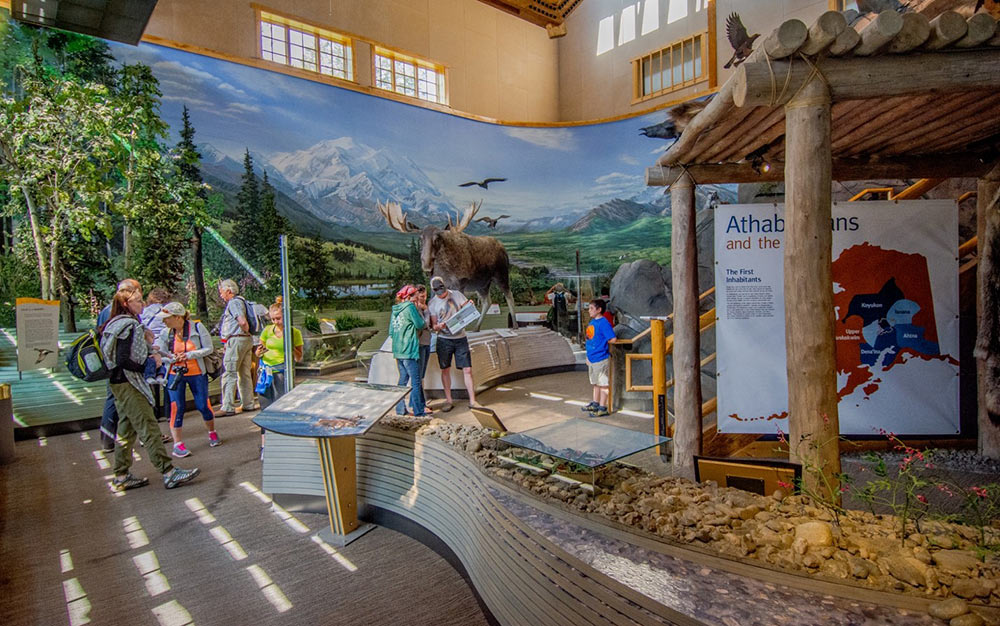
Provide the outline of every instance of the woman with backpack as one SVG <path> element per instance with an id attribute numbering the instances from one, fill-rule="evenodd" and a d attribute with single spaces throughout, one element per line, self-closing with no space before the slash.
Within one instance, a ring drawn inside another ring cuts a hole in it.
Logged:
<path id="1" fill-rule="evenodd" d="M 141 325 L 138 317 L 143 308 L 142 289 L 128 285 L 118 289 L 113 298 L 109 319 L 100 329 L 100 346 L 110 373 L 109 381 L 119 416 L 117 431 L 118 443 L 115 450 L 112 487 L 118 491 L 147 486 L 148 478 L 134 476 L 130 472 L 136 435 L 140 438 L 154 467 L 163 474 L 164 487 L 171 489 L 193 480 L 200 471 L 196 468 L 186 470 L 173 466 L 161 439 L 161 434 L 154 415 L 152 392 L 143 375 L 152 340 Z"/>
<path id="2" fill-rule="evenodd" d="M 165 326 L 158 336 L 157 344 L 161 353 L 172 355 L 173 362 L 168 369 L 167 388 L 170 400 L 170 428 L 174 443 L 172 453 L 174 457 L 183 458 L 191 454 L 184 444 L 182 433 L 183 419 L 186 407 L 186 387 L 190 386 L 196 407 L 201 414 L 207 428 L 210 447 L 216 447 L 222 443 L 215 429 L 214 420 L 215 416 L 209 400 L 207 367 L 204 359 L 215 351 L 209 331 L 199 321 L 192 321 L 184 306 L 177 302 L 169 302 L 163 306 L 158 316 Z"/>

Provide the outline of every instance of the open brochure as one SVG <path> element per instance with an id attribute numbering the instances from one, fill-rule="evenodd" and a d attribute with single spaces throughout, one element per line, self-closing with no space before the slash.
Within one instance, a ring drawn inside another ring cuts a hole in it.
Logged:
<path id="1" fill-rule="evenodd" d="M 449 334 L 456 334 L 480 318 L 480 314 L 471 300 L 465 303 L 454 315 L 445 322 L 445 326 Z"/>

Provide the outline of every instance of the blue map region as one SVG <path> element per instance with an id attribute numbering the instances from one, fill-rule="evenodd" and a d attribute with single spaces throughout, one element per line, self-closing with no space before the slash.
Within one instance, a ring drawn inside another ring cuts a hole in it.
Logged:
<path id="1" fill-rule="evenodd" d="M 860 362 L 866 365 L 887 367 L 892 364 L 901 350 L 907 348 L 925 355 L 940 355 L 939 343 L 924 339 L 924 327 L 912 325 L 912 319 L 922 309 L 916 302 L 906 299 L 896 285 L 894 279 L 890 279 L 877 294 L 859 294 L 852 299 L 846 319 L 853 315 L 859 315 L 865 322 L 861 335 L 864 341 L 860 343 Z M 898 299 L 890 302 L 891 297 L 899 295 Z"/>

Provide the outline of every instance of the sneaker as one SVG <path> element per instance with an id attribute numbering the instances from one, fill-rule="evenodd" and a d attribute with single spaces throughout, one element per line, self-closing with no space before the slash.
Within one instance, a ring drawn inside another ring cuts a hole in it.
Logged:
<path id="1" fill-rule="evenodd" d="M 171 489 L 192 481 L 201 471 L 197 468 L 193 468 L 188 470 L 175 467 L 163 476 L 164 488 Z"/>
<path id="2" fill-rule="evenodd" d="M 592 401 L 581 408 L 581 411 L 586 412 L 595 411 L 600 405 L 596 402 Z"/>
<path id="3" fill-rule="evenodd" d="M 148 478 L 135 476 L 130 473 L 120 477 L 117 476 L 113 478 L 112 483 L 113 488 L 117 491 L 123 491 L 136 488 L 143 487 L 149 484 Z"/>
<path id="4" fill-rule="evenodd" d="M 191 455 L 190 451 L 186 447 L 183 442 L 174 444 L 172 454 L 174 457 L 181 458 L 187 457 Z"/>
<path id="5" fill-rule="evenodd" d="M 453 409 L 453 405 L 451 402 L 447 402 L 439 408 L 443 412 L 449 412 Z"/>
<path id="6" fill-rule="evenodd" d="M 610 415 L 608 408 L 603 406 L 598 406 L 594 409 L 588 412 L 591 417 L 599 417 L 606 416 Z"/>
<path id="7" fill-rule="evenodd" d="M 210 431 L 208 434 L 210 447 L 215 447 L 220 446 L 222 442 L 218 435 L 216 431 Z"/>

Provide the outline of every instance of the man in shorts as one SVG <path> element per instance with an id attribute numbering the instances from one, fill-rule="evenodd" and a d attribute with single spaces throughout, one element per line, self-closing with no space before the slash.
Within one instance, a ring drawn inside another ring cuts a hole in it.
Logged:
<path id="1" fill-rule="evenodd" d="M 475 384 L 472 376 L 470 347 L 464 329 L 451 335 L 445 324 L 468 300 L 462 293 L 447 288 L 443 279 L 438 276 L 431 278 L 431 290 L 434 295 L 427 304 L 431 322 L 431 328 L 438 333 L 436 348 L 441 374 L 442 384 L 446 401 L 441 410 L 448 413 L 453 407 L 451 384 L 451 366 L 453 356 L 457 367 L 462 370 L 466 389 L 468 391 L 470 407 L 477 406 L 475 398 Z"/>
<path id="2" fill-rule="evenodd" d="M 603 299 L 593 299 L 587 308 L 591 320 L 586 329 L 586 351 L 590 383 L 593 385 L 593 401 L 581 409 L 593 417 L 606 416 L 610 414 L 608 407 L 609 387 L 610 344 L 615 338 L 614 330 L 604 315 L 607 305 Z"/>

